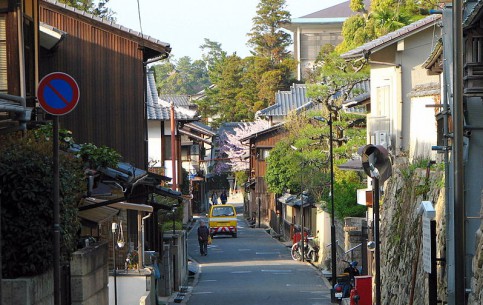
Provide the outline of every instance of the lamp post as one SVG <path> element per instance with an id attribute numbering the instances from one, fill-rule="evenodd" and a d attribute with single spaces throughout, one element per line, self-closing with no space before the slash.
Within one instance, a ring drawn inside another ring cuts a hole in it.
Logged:
<path id="1" fill-rule="evenodd" d="M 113 266 L 114 286 L 114 299 L 115 305 L 117 305 L 117 286 L 116 267 L 116 250 L 115 252 L 116 246 L 116 239 L 115 237 L 118 224 L 114 222 L 112 224 L 111 231 L 112 229 L 113 248 Z"/>
<path id="2" fill-rule="evenodd" d="M 334 198 L 334 182 L 333 159 L 333 143 L 332 120 L 332 113 L 333 112 L 329 111 L 329 121 L 322 117 L 314 117 L 314 119 L 322 122 L 326 122 L 329 126 L 329 143 L 330 165 L 330 188 L 331 210 L 331 260 L 332 282 L 332 288 L 336 285 L 337 281 L 336 276 L 336 246 L 335 221 Z"/>
<path id="3" fill-rule="evenodd" d="M 303 172 L 301 169 L 300 174 L 300 194 L 301 202 L 300 211 L 301 213 L 300 218 L 301 228 L 300 232 L 301 250 L 301 261 L 304 262 L 305 260 L 304 230 L 304 212 L 303 191 Z M 300 150 L 299 149 L 291 144 L 291 148 L 296 151 Z M 303 169 L 305 167 L 304 162 L 301 163 Z"/>
<path id="4" fill-rule="evenodd" d="M 369 144 L 362 148 L 362 165 L 365 172 L 372 179 L 374 199 L 373 202 L 373 218 L 375 250 L 375 305 L 381 305 L 381 287 L 380 264 L 380 247 L 379 224 L 379 211 L 380 183 L 384 183 L 384 181 L 392 175 L 392 166 L 388 151 L 383 146 Z"/>

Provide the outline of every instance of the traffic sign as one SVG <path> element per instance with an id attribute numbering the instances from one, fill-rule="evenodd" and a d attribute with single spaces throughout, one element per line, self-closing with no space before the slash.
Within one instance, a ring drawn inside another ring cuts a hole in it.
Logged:
<path id="1" fill-rule="evenodd" d="M 75 108 L 79 99 L 79 88 L 77 82 L 68 74 L 60 72 L 55 72 L 47 75 L 40 81 L 37 92 L 37 95 L 40 106 L 48 113 L 55 115 L 65 115 Z"/>

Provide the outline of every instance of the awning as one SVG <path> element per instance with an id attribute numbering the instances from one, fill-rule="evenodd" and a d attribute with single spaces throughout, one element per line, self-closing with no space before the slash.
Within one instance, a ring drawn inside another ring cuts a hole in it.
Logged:
<path id="1" fill-rule="evenodd" d="M 178 191 L 171 190 L 171 189 L 159 186 L 157 186 L 154 188 L 154 192 L 159 195 L 172 198 L 178 199 L 182 199 L 182 193 Z"/>
<path id="2" fill-rule="evenodd" d="M 108 203 L 107 206 L 102 206 L 91 209 L 81 211 L 81 212 L 98 209 L 104 207 L 119 209 L 134 210 L 138 211 L 151 212 L 153 211 L 153 207 L 149 205 L 140 204 L 136 203 L 132 203 L 122 200 L 118 202 Z M 100 199 L 91 197 L 84 199 L 84 205 L 82 206 L 97 205 L 111 200 Z"/>
<path id="3" fill-rule="evenodd" d="M 111 207 L 103 206 L 105 207 L 100 207 L 92 209 L 80 211 L 78 212 L 78 216 L 83 219 L 93 223 L 98 224 L 102 223 L 110 219 L 114 216 L 119 212 L 119 210 Z"/>
<path id="4" fill-rule="evenodd" d="M 39 39 L 40 45 L 46 49 L 50 50 L 56 46 L 57 46 L 59 42 L 63 39 L 66 34 L 65 32 L 60 30 L 45 23 L 41 22 L 40 21 L 39 32 Z"/>
<path id="5" fill-rule="evenodd" d="M 363 167 L 362 166 L 362 161 L 359 159 L 352 159 L 344 163 L 337 166 L 337 167 L 342 170 L 360 171 L 364 171 Z"/>

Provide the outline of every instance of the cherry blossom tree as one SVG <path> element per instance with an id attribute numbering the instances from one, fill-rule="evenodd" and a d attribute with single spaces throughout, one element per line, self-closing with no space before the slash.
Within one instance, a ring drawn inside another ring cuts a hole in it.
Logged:
<path id="1" fill-rule="evenodd" d="M 227 131 L 219 135 L 215 145 L 218 147 L 215 164 L 212 172 L 216 175 L 229 172 L 247 171 L 249 167 L 249 162 L 245 159 L 249 154 L 249 146 L 240 142 L 240 140 L 252 134 L 268 128 L 268 122 L 263 120 L 256 120 L 255 122 L 239 123 L 239 126 L 234 128 L 232 133 Z"/>

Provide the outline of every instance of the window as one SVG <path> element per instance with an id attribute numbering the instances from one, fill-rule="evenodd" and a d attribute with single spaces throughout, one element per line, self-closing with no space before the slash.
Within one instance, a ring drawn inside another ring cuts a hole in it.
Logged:
<path id="1" fill-rule="evenodd" d="M 0 92 L 4 93 L 8 93 L 7 62 L 7 48 L 6 25 L 6 16 L 2 14 L 0 17 Z"/>
<path id="2" fill-rule="evenodd" d="M 257 154 L 258 160 L 266 160 L 266 158 L 268 158 L 270 151 L 270 149 L 268 148 L 259 148 Z"/>
<path id="3" fill-rule="evenodd" d="M 172 153 L 171 152 L 171 136 L 164 136 L 163 154 L 164 160 L 171 160 Z"/>

